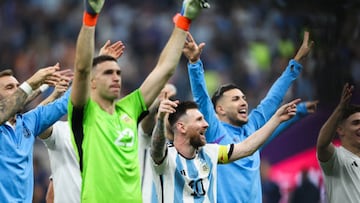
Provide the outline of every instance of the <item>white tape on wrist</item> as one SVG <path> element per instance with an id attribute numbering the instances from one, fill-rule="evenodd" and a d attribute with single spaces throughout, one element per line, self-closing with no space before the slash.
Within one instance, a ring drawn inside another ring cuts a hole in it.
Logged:
<path id="1" fill-rule="evenodd" d="M 20 88 L 28 95 L 32 94 L 33 90 L 31 86 L 26 82 L 26 81 L 22 83 L 19 87 Z"/>
<path id="2" fill-rule="evenodd" d="M 41 92 L 45 92 L 49 87 L 49 85 L 47 84 L 42 84 L 39 88 L 39 89 Z"/>

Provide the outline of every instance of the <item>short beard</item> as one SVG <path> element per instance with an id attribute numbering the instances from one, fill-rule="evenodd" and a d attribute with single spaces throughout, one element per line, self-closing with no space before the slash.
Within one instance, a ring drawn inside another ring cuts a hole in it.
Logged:
<path id="1" fill-rule="evenodd" d="M 245 121 L 241 120 L 232 120 L 231 119 L 232 123 L 236 124 L 234 125 L 239 127 L 244 125 L 248 123 L 248 120 Z"/>
<path id="2" fill-rule="evenodd" d="M 196 137 L 198 138 L 192 138 L 190 139 L 190 143 L 194 148 L 198 149 L 198 148 L 203 146 L 207 143 L 201 142 L 203 141 L 199 138 L 201 137 Z"/>

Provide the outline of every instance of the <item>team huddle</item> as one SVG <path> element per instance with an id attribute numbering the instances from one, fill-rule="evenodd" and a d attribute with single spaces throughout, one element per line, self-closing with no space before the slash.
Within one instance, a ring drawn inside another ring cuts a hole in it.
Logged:
<path id="1" fill-rule="evenodd" d="M 76 43 L 74 70 L 61 70 L 59 63 L 39 70 L 31 77 L 20 85 L 10 70 L 0 71 L 0 202 L 32 202 L 34 187 L 33 146 L 36 139 L 41 139 L 48 149 L 51 169 L 51 181 L 48 189 L 47 202 L 135 202 L 231 202 L 262 203 L 260 168 L 260 150 L 268 143 L 297 121 L 315 112 L 318 101 L 302 101 L 298 98 L 283 104 L 285 95 L 303 69 L 301 62 L 309 53 L 313 46 L 309 32 L 305 32 L 302 44 L 283 72 L 272 85 L 264 98 L 255 108 L 250 110 L 245 95 L 238 86 L 231 84 L 221 85 L 211 97 L 207 90 L 204 72 L 204 65 L 200 58 L 206 43 L 197 43 L 189 31 L 191 25 L 204 9 L 211 9 L 207 0 L 183 0 L 182 7 L 172 20 L 174 24 L 171 34 L 155 66 L 140 86 L 129 94 L 120 98 L 122 86 L 122 69 L 118 63 L 126 47 L 120 40 L 114 43 L 107 41 L 95 57 L 95 35 L 97 23 L 106 0 L 85 0 L 82 25 Z M 339 104 L 320 130 L 317 143 L 317 157 L 324 175 L 328 202 L 360 202 L 360 171 L 348 166 L 352 163 L 360 163 L 360 107 L 350 103 L 354 86 L 345 83 Z M 176 71 L 181 55 L 188 59 L 187 67 L 193 101 L 180 101 L 176 99 L 177 89 L 169 81 Z M 54 87 L 53 92 L 34 109 L 22 114 L 22 107 L 45 91 L 50 86 Z M 338 148 L 331 143 L 337 133 L 342 145 Z M 67 121 L 60 120 L 67 115 Z"/>

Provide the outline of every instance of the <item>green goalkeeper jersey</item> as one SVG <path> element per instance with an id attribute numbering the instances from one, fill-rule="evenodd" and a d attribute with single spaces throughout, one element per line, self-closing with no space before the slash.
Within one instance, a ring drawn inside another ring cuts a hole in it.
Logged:
<path id="1" fill-rule="evenodd" d="M 82 189 L 81 202 L 141 202 L 141 182 L 138 158 L 138 146 L 137 125 L 140 115 L 147 109 L 140 91 L 136 90 L 116 103 L 116 110 L 112 115 L 102 110 L 97 103 L 90 99 L 83 109 L 75 109 L 69 101 L 69 119 L 73 134 L 73 144 L 76 150 L 80 165 L 80 169 L 82 173 Z"/>

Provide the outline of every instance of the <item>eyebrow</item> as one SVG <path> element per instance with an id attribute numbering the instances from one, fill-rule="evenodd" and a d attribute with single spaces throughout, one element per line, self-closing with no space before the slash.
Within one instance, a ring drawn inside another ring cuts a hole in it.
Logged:
<path id="1" fill-rule="evenodd" d="M 103 73 L 106 74 L 111 74 L 115 72 L 119 74 L 121 74 L 121 70 L 107 69 L 108 70 L 104 70 Z"/>
<path id="2" fill-rule="evenodd" d="M 10 84 L 7 84 L 3 87 L 15 86 L 17 87 L 21 84 L 17 83 L 8 83 Z"/>

